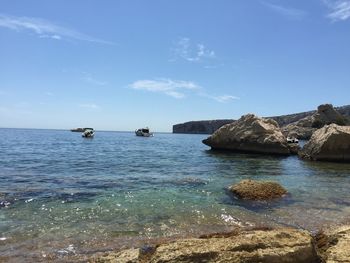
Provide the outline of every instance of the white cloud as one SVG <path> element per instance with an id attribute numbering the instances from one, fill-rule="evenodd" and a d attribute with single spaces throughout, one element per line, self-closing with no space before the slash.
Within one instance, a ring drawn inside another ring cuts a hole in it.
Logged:
<path id="1" fill-rule="evenodd" d="M 215 96 L 212 98 L 219 102 L 226 103 L 224 102 L 228 102 L 232 100 L 236 100 L 240 99 L 239 97 L 230 95 L 223 95 L 219 96 Z"/>
<path id="2" fill-rule="evenodd" d="M 192 44 L 190 39 L 185 37 L 183 37 L 178 40 L 175 44 L 175 48 L 172 48 L 174 57 L 173 61 L 179 58 L 183 59 L 189 62 L 198 62 L 202 61 L 206 59 L 212 59 L 216 58 L 215 52 L 212 50 L 208 49 L 205 45 L 200 43 L 196 44 Z"/>
<path id="3" fill-rule="evenodd" d="M 52 35 L 51 38 L 59 40 L 61 39 L 61 36 L 57 35 Z"/>
<path id="4" fill-rule="evenodd" d="M 178 99 L 180 98 L 184 98 L 185 96 L 184 90 L 196 90 L 201 89 L 201 87 L 195 83 L 190 81 L 175 80 L 167 79 L 157 79 L 155 80 L 138 80 L 128 86 L 131 88 L 137 90 L 146 90 L 146 91 L 162 93 L 167 95 Z"/>
<path id="5" fill-rule="evenodd" d="M 239 100 L 240 98 L 236 96 L 230 95 L 223 95 L 215 96 L 204 93 L 200 93 L 200 96 L 215 100 L 216 101 L 221 103 L 225 103 L 229 102 L 233 100 Z"/>
<path id="6" fill-rule="evenodd" d="M 273 11 L 277 13 L 290 19 L 299 20 L 303 18 L 307 15 L 307 12 L 303 10 L 283 6 L 270 3 L 262 1 L 261 3 Z"/>
<path id="7" fill-rule="evenodd" d="M 148 80 L 140 80 L 136 81 L 127 87 L 137 90 L 142 90 L 152 92 L 162 93 L 177 99 L 180 99 L 186 97 L 186 93 L 190 93 L 192 95 L 196 96 L 205 97 L 216 101 L 222 103 L 226 103 L 231 101 L 240 99 L 239 97 L 230 95 L 222 95 L 216 96 L 210 95 L 204 92 L 202 87 L 195 83 L 190 81 L 174 80 L 168 79 L 164 79 Z"/>
<path id="8" fill-rule="evenodd" d="M 79 107 L 83 108 L 94 109 L 99 109 L 99 106 L 93 103 L 89 103 L 85 104 L 79 104 Z"/>
<path id="9" fill-rule="evenodd" d="M 17 31 L 25 30 L 33 32 L 41 38 L 49 38 L 57 40 L 66 39 L 70 39 L 84 41 L 92 42 L 102 44 L 114 44 L 111 42 L 92 37 L 69 28 L 62 27 L 54 24 L 49 21 L 40 18 L 24 17 L 18 17 L 0 14 L 0 27 L 3 27 Z"/>
<path id="10" fill-rule="evenodd" d="M 329 9 L 330 9 L 330 13 L 326 16 L 329 18 L 333 21 L 335 22 L 340 21 L 344 21 L 350 18 L 350 0 L 324 0 L 324 2 Z"/>

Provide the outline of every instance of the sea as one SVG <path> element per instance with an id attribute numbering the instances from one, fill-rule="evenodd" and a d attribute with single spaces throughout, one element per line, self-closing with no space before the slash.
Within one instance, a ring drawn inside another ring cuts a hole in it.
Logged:
<path id="1" fill-rule="evenodd" d="M 327 227 L 347 222 L 350 217 L 350 164 L 302 161 L 296 156 L 285 157 L 212 151 L 201 142 L 209 135 L 197 135 L 162 133 L 155 133 L 153 137 L 137 137 L 133 132 L 110 132 L 96 131 L 94 139 L 82 138 L 81 134 L 64 130 L 0 129 L 0 262 L 44 262 L 48 260 L 65 262 L 87 258 L 98 253 L 184 237 L 194 237 L 209 233 L 231 231 L 238 227 L 273 227 L 284 226 L 305 229 L 313 233 Z M 226 189 L 244 179 L 265 180 L 278 182 L 289 191 L 286 197 L 268 202 L 253 202 L 239 200 Z"/>

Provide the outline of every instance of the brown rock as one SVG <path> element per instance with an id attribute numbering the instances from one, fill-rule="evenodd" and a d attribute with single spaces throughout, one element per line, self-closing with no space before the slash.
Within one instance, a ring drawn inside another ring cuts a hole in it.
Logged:
<path id="1" fill-rule="evenodd" d="M 255 200 L 267 200 L 281 197 L 287 193 L 285 189 L 276 182 L 262 182 L 251 180 L 243 180 L 238 183 L 230 187 L 229 186 L 229 190 L 242 199 Z"/>
<path id="2" fill-rule="evenodd" d="M 241 152 L 248 152 L 263 153 L 287 155 L 290 153 L 285 137 L 282 133 L 276 121 L 269 119 L 260 118 L 252 114 L 244 115 L 237 121 L 233 123 L 225 125 L 219 129 L 211 136 L 204 140 L 203 143 L 209 146 L 213 149 L 229 150 Z"/>
<path id="3" fill-rule="evenodd" d="M 310 138 L 315 130 L 317 128 L 299 126 L 298 124 L 292 123 L 281 128 L 283 134 L 287 137 L 293 137 L 303 140 L 311 139 Z"/>
<path id="4" fill-rule="evenodd" d="M 298 143 L 291 143 L 289 144 L 288 145 L 289 149 L 291 154 L 297 155 L 301 148 Z"/>
<path id="5" fill-rule="evenodd" d="M 282 131 L 285 136 L 295 137 L 301 139 L 309 139 L 312 135 L 315 130 L 324 126 L 330 124 L 334 123 L 340 125 L 345 125 L 349 122 L 347 118 L 343 116 L 330 104 L 321 104 L 315 113 L 311 115 L 289 124 L 283 127 Z"/>
<path id="6" fill-rule="evenodd" d="M 310 140 L 303 148 L 299 153 L 300 157 L 305 159 L 316 160 L 337 161 L 350 162 L 350 126 L 339 126 L 335 124 L 331 124 L 324 127 L 314 132 Z"/>
<path id="7" fill-rule="evenodd" d="M 317 262 L 318 257 L 313 244 L 312 238 L 308 232 L 289 229 L 276 229 L 278 230 L 264 231 L 260 230 L 250 231 L 245 231 L 237 235 L 227 237 L 223 237 L 203 239 L 186 239 L 159 245 L 151 257 L 146 260 L 139 258 L 137 262 L 135 257 L 129 257 L 129 262 L 122 257 L 126 255 L 134 254 L 134 250 L 124 253 L 116 253 L 103 257 L 94 262 L 123 262 L 158 263 L 162 262 L 175 263 L 184 263 L 201 262 L 212 263 L 217 262 L 226 263 L 241 263 L 245 262 L 256 263 L 310 263 Z"/>
<path id="8" fill-rule="evenodd" d="M 322 258 L 326 263 L 350 263 L 350 226 L 343 226 L 326 232 L 321 235 L 318 235 L 317 244 L 319 250 Z"/>

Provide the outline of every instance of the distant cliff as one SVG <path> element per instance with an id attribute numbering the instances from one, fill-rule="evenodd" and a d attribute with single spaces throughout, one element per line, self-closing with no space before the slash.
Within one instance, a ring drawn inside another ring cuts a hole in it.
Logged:
<path id="1" fill-rule="evenodd" d="M 230 123 L 234 121 L 233 119 L 224 119 L 222 120 L 210 120 L 196 121 L 192 121 L 180 124 L 173 125 L 173 133 L 178 133 L 197 134 L 211 134 L 222 126 L 226 124 Z"/>
<path id="2" fill-rule="evenodd" d="M 192 121 L 179 124 L 173 125 L 173 133 L 201 134 L 211 134 L 222 126 L 229 123 L 236 121 L 233 119 L 224 119 L 220 120 L 214 120 Z M 304 112 L 293 114 L 285 115 L 269 117 L 277 121 L 280 126 L 284 126 L 302 119 L 315 113 L 317 111 L 312 111 Z M 345 116 L 350 117 L 350 105 L 345 105 L 347 106 L 335 107 L 335 108 L 339 113 Z"/>

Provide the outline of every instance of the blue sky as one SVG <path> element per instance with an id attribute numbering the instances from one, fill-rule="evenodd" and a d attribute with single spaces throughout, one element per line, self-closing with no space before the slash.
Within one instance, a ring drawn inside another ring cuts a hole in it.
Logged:
<path id="1" fill-rule="evenodd" d="M 171 131 L 173 124 L 194 120 L 230 118 L 238 118 L 245 113 L 254 113 L 261 116 L 279 115 L 315 109 L 320 103 L 331 103 L 337 106 L 350 104 L 350 0 L 179 0 L 106 0 L 102 1 L 84 0 L 35 0 L 30 1 L 0 0 L 0 127 L 55 128 L 65 129 L 90 126 L 100 130 L 134 130 L 145 125 L 156 131 Z"/>

